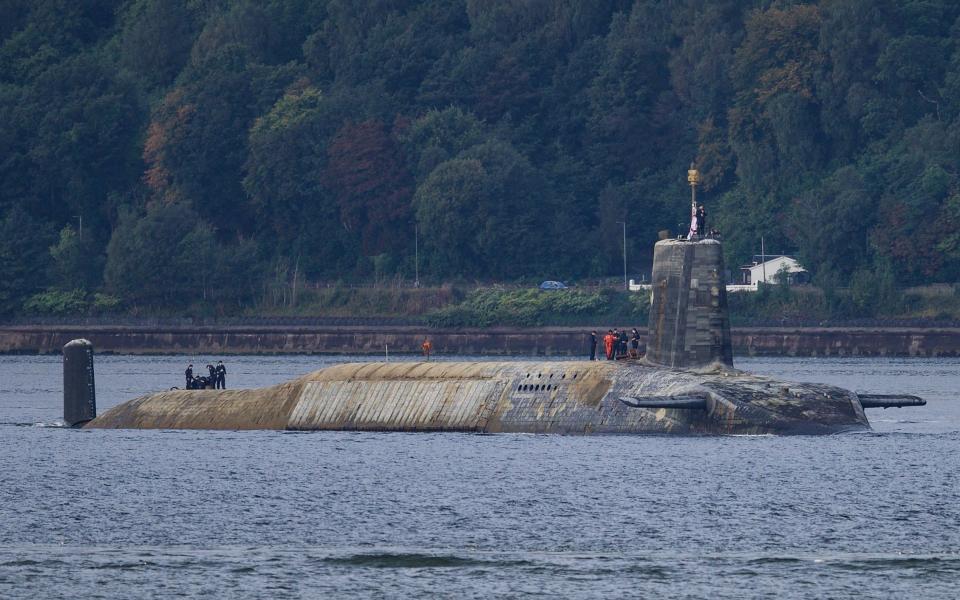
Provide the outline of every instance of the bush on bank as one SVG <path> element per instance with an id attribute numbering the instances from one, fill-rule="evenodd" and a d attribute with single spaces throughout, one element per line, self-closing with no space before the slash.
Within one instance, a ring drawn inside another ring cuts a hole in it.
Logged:
<path id="1" fill-rule="evenodd" d="M 300 289 L 294 299 L 289 294 L 279 297 L 273 302 L 265 303 L 246 311 L 245 316 L 364 317 L 418 318 L 425 314 L 461 301 L 465 294 L 453 286 L 422 288 L 355 288 L 337 284 L 329 287 Z"/>
<path id="2" fill-rule="evenodd" d="M 609 289 L 596 291 L 564 290 L 543 291 L 536 289 L 509 290 L 495 289 L 481 289 L 470 293 L 461 303 L 443 308 L 426 316 L 427 324 L 436 327 L 484 327 L 496 325 L 528 327 L 548 325 L 572 325 L 606 323 L 616 324 L 631 323 L 646 324 L 650 296 L 646 294 L 627 294 Z"/>
<path id="3" fill-rule="evenodd" d="M 100 293 L 90 294 L 80 289 L 65 290 L 50 290 L 33 295 L 26 300 L 24 307 L 28 314 L 43 316 L 77 316 L 96 315 L 115 312 L 121 305 L 121 301 L 114 296 Z"/>

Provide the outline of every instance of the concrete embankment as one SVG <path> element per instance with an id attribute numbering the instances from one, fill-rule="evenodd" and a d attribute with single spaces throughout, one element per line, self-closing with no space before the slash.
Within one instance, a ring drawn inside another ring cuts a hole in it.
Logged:
<path id="1" fill-rule="evenodd" d="M 286 353 L 349 354 L 418 354 L 425 337 L 432 341 L 435 354 L 544 356 L 585 356 L 589 328 L 550 327 L 527 329 L 505 328 L 466 329 L 434 329 L 407 326 L 363 327 L 326 326 L 206 326 L 202 327 L 152 326 L 87 326 L 75 325 L 41 326 L 0 326 L 0 353 L 46 354 L 59 352 L 67 341 L 82 337 L 92 341 L 98 353 L 151 354 L 278 354 Z M 733 328 L 733 351 L 738 355 L 789 356 L 960 356 L 960 328 Z"/>

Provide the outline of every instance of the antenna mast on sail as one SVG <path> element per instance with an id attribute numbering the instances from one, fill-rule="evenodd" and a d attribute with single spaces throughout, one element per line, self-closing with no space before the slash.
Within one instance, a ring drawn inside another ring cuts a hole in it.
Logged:
<path id="1" fill-rule="evenodd" d="M 688 172 L 688 181 L 691 187 L 691 223 L 687 238 L 689 240 L 694 239 L 697 234 L 697 212 L 696 189 L 699 182 L 699 174 L 694 163 L 691 163 Z"/>

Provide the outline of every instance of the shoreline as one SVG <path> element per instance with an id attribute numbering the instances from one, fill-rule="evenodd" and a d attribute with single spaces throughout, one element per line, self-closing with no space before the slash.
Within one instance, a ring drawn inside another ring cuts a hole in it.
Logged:
<path id="1" fill-rule="evenodd" d="M 420 354 L 420 345 L 427 337 L 432 341 L 435 354 L 542 356 L 587 356 L 587 338 L 590 328 L 570 327 L 511 328 L 507 327 L 434 329 L 415 326 L 238 326 L 11 325 L 0 327 L 0 354 L 58 354 L 65 343 L 76 338 L 88 338 L 100 354 L 188 354 L 192 353 L 239 354 L 384 354 L 411 355 Z M 733 351 L 739 356 L 916 356 L 921 357 L 960 356 L 960 328 L 886 327 L 743 327 L 732 329 Z"/>

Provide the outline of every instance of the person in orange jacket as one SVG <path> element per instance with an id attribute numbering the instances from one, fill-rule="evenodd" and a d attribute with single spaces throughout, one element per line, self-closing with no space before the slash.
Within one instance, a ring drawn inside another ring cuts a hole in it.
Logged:
<path id="1" fill-rule="evenodd" d="M 429 361 L 432 348 L 432 344 L 429 339 L 425 339 L 421 346 L 424 357 L 425 356 L 427 361 Z"/>
<path id="2" fill-rule="evenodd" d="M 612 330 L 608 330 L 607 334 L 603 337 L 605 351 L 607 360 L 612 360 L 614 350 L 615 338 Z"/>

